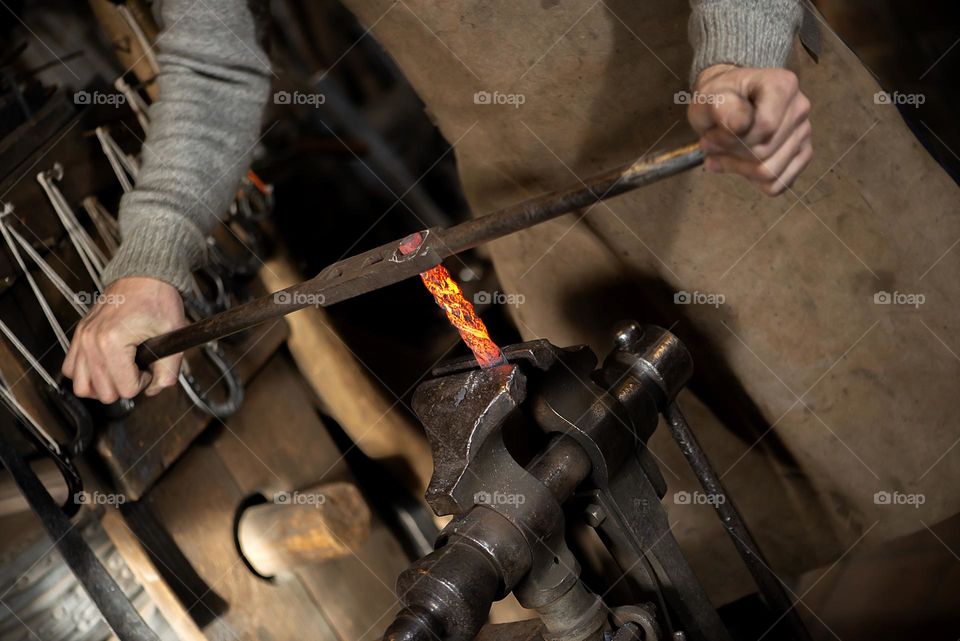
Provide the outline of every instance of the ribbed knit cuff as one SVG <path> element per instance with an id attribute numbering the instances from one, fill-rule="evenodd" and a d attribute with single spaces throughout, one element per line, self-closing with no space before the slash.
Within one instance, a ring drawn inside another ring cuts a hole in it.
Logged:
<path id="1" fill-rule="evenodd" d="M 779 67 L 784 65 L 791 49 L 793 37 L 802 20 L 802 8 L 797 0 L 704 0 L 695 3 L 689 24 L 689 35 L 695 49 L 691 77 L 692 86 L 702 70 L 714 64 L 730 64 L 746 67 Z"/>
<path id="2" fill-rule="evenodd" d="M 204 235 L 193 222 L 177 214 L 166 212 L 154 213 L 138 212 L 136 223 L 128 227 L 122 226 L 122 241 L 118 251 L 106 267 L 102 278 L 105 286 L 123 277 L 142 276 L 158 279 L 173 285 L 182 293 L 193 291 L 192 272 L 205 263 L 207 250 Z"/>

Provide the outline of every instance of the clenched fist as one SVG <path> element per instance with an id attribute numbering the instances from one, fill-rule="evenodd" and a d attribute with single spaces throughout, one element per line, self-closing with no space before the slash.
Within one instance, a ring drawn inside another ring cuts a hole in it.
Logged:
<path id="1" fill-rule="evenodd" d="M 62 367 L 63 374 L 72 380 L 74 393 L 79 397 L 95 398 L 103 403 L 111 403 L 121 398 L 132 398 L 145 389 L 146 395 L 153 395 L 177 382 L 183 354 L 167 357 L 152 364 L 149 373 L 140 371 L 135 363 L 136 347 L 146 339 L 182 327 L 187 323 L 181 297 L 176 288 L 160 280 L 144 277 L 129 277 L 119 279 L 107 287 L 89 313 L 78 325 Z"/>
<path id="2" fill-rule="evenodd" d="M 709 171 L 739 174 L 754 182 L 763 193 L 774 196 L 786 190 L 810 161 L 813 151 L 811 142 L 810 101 L 800 90 L 796 74 L 781 68 L 741 68 L 731 65 L 714 65 L 702 71 L 697 79 L 688 111 L 689 122 L 700 136 L 700 145 L 706 155 L 706 167 Z"/>

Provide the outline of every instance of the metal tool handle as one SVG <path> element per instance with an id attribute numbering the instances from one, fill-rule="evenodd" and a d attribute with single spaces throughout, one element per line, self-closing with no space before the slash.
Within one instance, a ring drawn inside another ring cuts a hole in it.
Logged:
<path id="1" fill-rule="evenodd" d="M 703 154 L 696 143 L 675 150 L 643 158 L 625 167 L 598 175 L 573 188 L 540 196 L 445 229 L 436 228 L 419 232 L 422 243 L 415 252 L 401 257 L 398 248 L 404 240 L 394 242 L 332 264 L 311 279 L 230 309 L 179 329 L 147 340 L 137 348 L 136 363 L 142 370 L 159 359 L 215 339 L 241 331 L 266 320 L 279 317 L 311 305 L 327 306 L 403 280 L 435 266 L 450 256 L 609 198 L 658 181 L 700 165 L 703 161 Z"/>

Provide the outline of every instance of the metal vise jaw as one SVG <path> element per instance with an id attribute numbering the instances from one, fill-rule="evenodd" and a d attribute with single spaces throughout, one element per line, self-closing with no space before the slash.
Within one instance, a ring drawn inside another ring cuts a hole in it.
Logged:
<path id="1" fill-rule="evenodd" d="M 559 348 L 542 339 L 504 348 L 508 364 L 481 371 L 471 358 L 442 365 L 414 394 L 413 406 L 424 426 L 433 451 L 435 470 L 426 496 L 437 515 L 455 515 L 438 539 L 435 550 L 400 575 L 397 588 L 405 607 L 384 636 L 391 641 L 472 641 L 482 627 L 492 602 L 513 591 L 522 605 L 537 610 L 543 623 L 540 635 L 549 641 L 599 641 L 610 626 L 611 611 L 579 581 L 579 564 L 564 541 L 563 503 L 579 489 L 601 515 L 594 524 L 628 575 L 627 563 L 637 565 L 657 536 L 658 549 L 667 549 L 665 564 L 657 564 L 648 583 L 669 582 L 672 614 L 691 621 L 687 639 L 727 639 L 726 634 L 670 533 L 659 503 L 666 485 L 643 446 L 657 424 L 658 416 L 691 375 L 692 363 L 686 349 L 671 333 L 656 327 L 641 328 L 631 322 L 616 333 L 616 348 L 599 371 L 594 353 L 588 347 Z M 504 435 L 517 428 L 526 442 L 547 441 L 539 453 L 521 463 L 508 448 Z M 629 612 L 613 612 L 617 625 L 629 620 L 643 629 L 648 639 L 657 636 L 652 614 L 640 616 L 636 607 Z M 635 504 L 642 495 L 644 508 L 624 504 Z"/>

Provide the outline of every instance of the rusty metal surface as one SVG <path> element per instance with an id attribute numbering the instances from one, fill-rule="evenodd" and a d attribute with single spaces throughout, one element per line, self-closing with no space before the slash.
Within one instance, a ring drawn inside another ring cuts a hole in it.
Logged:
<path id="1" fill-rule="evenodd" d="M 542 641 L 543 624 L 537 619 L 529 619 L 506 623 L 485 625 L 473 641 Z"/>
<path id="2" fill-rule="evenodd" d="M 475 493 L 482 490 L 484 480 L 475 474 L 468 474 L 467 469 L 476 459 L 482 447 L 489 443 L 488 438 L 500 429 L 504 421 L 523 401 L 526 395 L 526 380 L 517 366 L 501 366 L 486 370 L 477 370 L 435 379 L 424 383 L 416 390 L 412 402 L 413 408 L 423 423 L 433 453 L 434 473 L 426 494 L 427 500 L 439 516 L 461 512 L 473 505 Z M 460 420 L 467 416 L 471 420 Z"/>
<path id="3" fill-rule="evenodd" d="M 417 275 L 439 264 L 445 258 L 603 200 L 652 183 L 702 164 L 703 154 L 694 143 L 679 149 L 645 158 L 625 167 L 610 171 L 586 180 L 582 186 L 540 196 L 445 229 L 434 228 L 419 232 L 423 240 L 416 251 L 408 253 L 399 251 L 407 238 L 392 242 L 330 265 L 313 278 L 179 329 L 147 340 L 137 350 L 137 362 L 142 368 L 163 357 L 312 305 L 328 306 Z"/>

